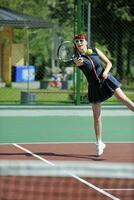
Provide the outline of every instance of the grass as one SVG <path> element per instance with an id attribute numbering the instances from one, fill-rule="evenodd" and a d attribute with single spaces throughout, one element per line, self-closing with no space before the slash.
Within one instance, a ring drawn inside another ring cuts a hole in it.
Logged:
<path id="1" fill-rule="evenodd" d="M 53 104 L 51 103 L 59 104 L 74 103 L 74 101 L 70 99 L 70 97 L 69 93 L 73 91 L 67 90 L 62 90 L 53 88 L 51 89 L 47 89 L 29 90 L 33 92 L 35 91 L 39 93 L 36 94 L 36 104 Z M 25 91 L 24 90 L 17 88 L 0 88 L 0 104 L 20 104 L 21 100 L 21 91 Z M 119 103 L 114 96 L 103 103 L 107 104 L 119 104 Z M 124 90 L 125 94 L 133 101 L 134 101 L 134 92 L 129 90 Z"/>
<path id="2" fill-rule="evenodd" d="M 39 104 L 50 103 L 52 102 L 63 103 L 61 102 L 65 103 L 70 101 L 69 98 L 69 94 L 65 91 L 57 89 L 48 89 L 50 90 L 44 89 L 37 89 L 39 90 L 30 89 L 31 92 L 37 92 L 36 99 L 36 103 Z M 0 88 L 0 104 L 20 104 L 21 100 L 21 91 L 27 91 L 22 89 L 16 88 Z"/>

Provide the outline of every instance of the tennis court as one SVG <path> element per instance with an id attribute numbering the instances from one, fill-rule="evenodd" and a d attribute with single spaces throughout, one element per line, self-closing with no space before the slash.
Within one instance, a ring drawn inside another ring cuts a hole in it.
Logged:
<path id="1" fill-rule="evenodd" d="M 91 108 L 88 106 L 70 106 L 66 107 L 62 106 L 49 106 L 40 106 L 36 107 L 32 106 L 11 107 L 3 106 L 0 110 L 0 125 L 1 129 L 0 140 L 0 171 L 1 175 L 0 188 L 0 200 L 28 200 L 33 199 L 46 200 L 84 200 L 88 199 L 99 200 L 111 199 L 132 200 L 134 197 L 134 138 L 134 114 L 121 106 L 113 107 L 103 106 L 103 120 L 104 140 L 107 146 L 104 154 L 100 157 L 96 157 L 95 144 L 95 140 Z"/>

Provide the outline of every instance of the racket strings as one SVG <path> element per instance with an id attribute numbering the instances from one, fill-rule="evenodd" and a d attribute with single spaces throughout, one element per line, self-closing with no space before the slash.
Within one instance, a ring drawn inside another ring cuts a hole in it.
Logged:
<path id="1" fill-rule="evenodd" d="M 65 62 L 70 61 L 72 61 L 74 59 L 75 55 L 74 48 L 73 49 L 73 44 L 69 42 L 65 42 L 63 43 L 62 43 L 58 50 L 58 54 L 57 54 L 59 59 Z"/>

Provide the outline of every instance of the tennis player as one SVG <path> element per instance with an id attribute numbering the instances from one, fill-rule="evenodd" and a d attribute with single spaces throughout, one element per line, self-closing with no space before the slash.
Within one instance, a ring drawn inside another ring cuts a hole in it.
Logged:
<path id="1" fill-rule="evenodd" d="M 112 64 L 105 54 L 102 53 L 98 48 L 88 49 L 87 35 L 83 34 L 79 34 L 74 37 L 74 47 L 76 52 L 79 56 L 75 61 L 76 65 L 81 69 L 85 76 L 88 82 L 88 98 L 90 103 L 92 103 L 92 107 L 94 120 L 94 126 L 96 137 L 96 147 L 97 155 L 99 156 L 104 153 L 103 152 L 103 151 L 106 146 L 102 141 L 102 131 L 101 110 L 101 103 L 109 98 L 113 95 L 124 104 L 131 110 L 134 111 L 134 104 L 124 93 L 121 88 L 120 89 L 121 84 L 110 72 L 110 70 L 112 66 Z"/>

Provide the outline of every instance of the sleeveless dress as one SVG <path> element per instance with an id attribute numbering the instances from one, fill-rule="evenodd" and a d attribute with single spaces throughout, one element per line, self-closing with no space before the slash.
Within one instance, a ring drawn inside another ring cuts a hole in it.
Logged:
<path id="1" fill-rule="evenodd" d="M 97 52 L 95 48 L 92 49 L 93 53 L 87 56 L 83 54 L 81 54 L 81 57 L 83 57 L 84 63 L 84 65 L 78 67 L 81 69 L 85 76 L 88 82 L 88 99 L 90 103 L 97 103 L 102 102 L 106 100 L 112 96 L 116 88 L 119 88 L 121 84 L 109 71 L 108 76 L 108 77 L 101 85 L 94 71 L 92 62 L 90 60 L 91 59 L 93 61 L 97 75 L 98 75 L 99 79 L 102 79 L 102 74 L 104 70 L 103 65 L 102 67 L 101 61 Z M 90 56 L 90 59 L 89 58 Z"/>

